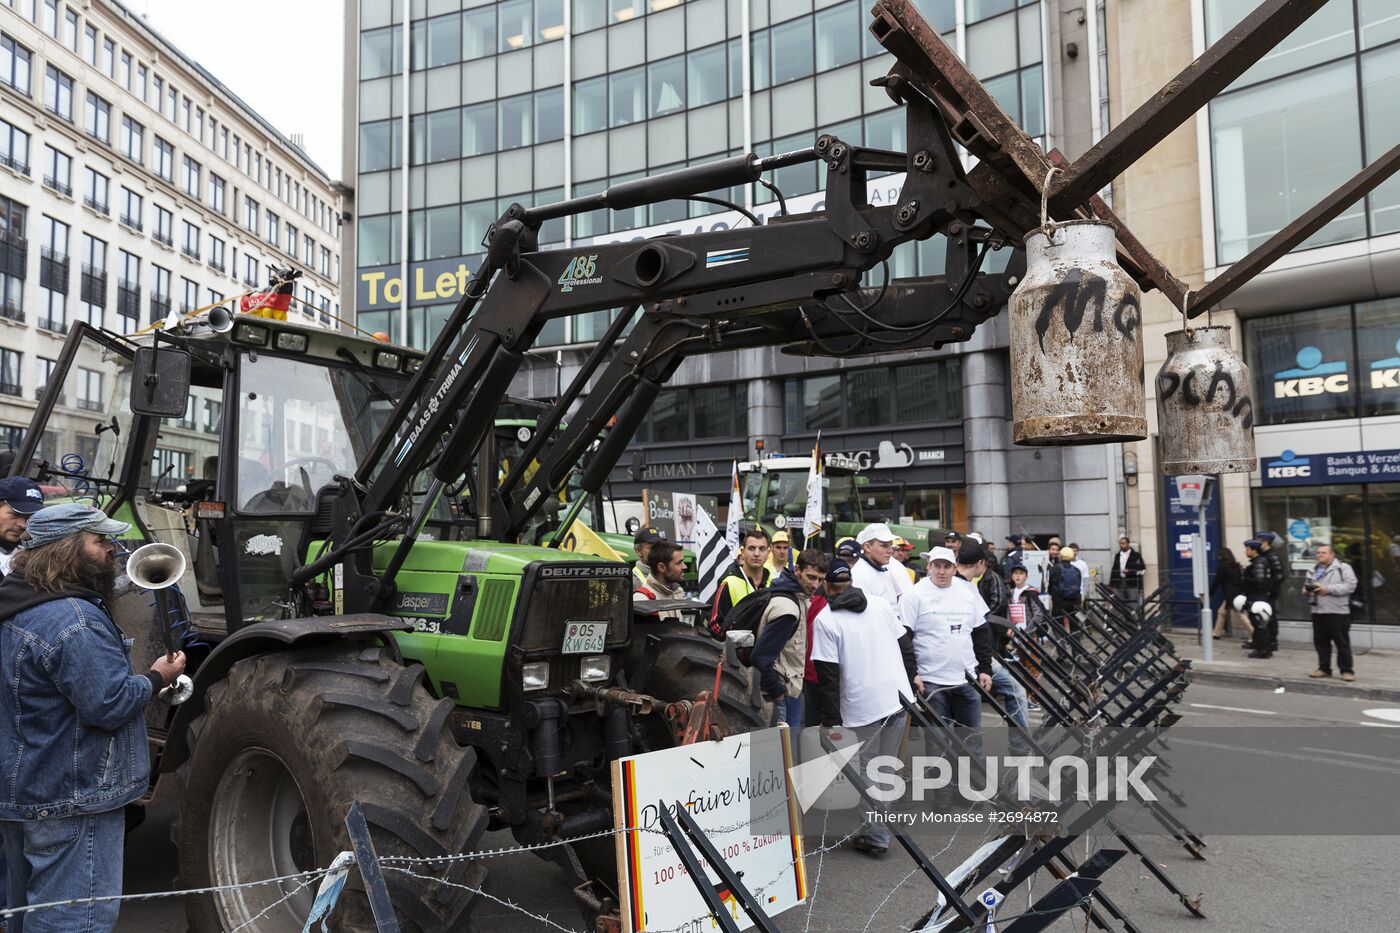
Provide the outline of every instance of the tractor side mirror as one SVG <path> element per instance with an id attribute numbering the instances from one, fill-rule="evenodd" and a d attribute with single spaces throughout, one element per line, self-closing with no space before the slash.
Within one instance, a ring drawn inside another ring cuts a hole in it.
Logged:
<path id="1" fill-rule="evenodd" d="M 135 350 L 130 395 L 130 408 L 135 414 L 162 417 L 179 417 L 185 415 L 190 390 L 192 365 L 190 353 L 184 349 L 142 347 Z"/>
<path id="2" fill-rule="evenodd" d="M 627 519 L 624 526 L 627 534 L 635 535 L 641 529 L 641 523 L 639 519 L 634 516 Z"/>

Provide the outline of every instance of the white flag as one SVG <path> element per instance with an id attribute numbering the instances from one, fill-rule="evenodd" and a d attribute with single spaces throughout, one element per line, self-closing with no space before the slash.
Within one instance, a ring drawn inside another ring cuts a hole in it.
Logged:
<path id="1" fill-rule="evenodd" d="M 812 453 L 812 460 L 807 481 L 807 498 L 803 526 L 804 538 L 809 539 L 821 533 L 825 520 L 823 487 L 822 482 L 824 470 L 823 458 L 820 446 L 820 432 L 819 430 Z"/>
<path id="2" fill-rule="evenodd" d="M 725 542 L 712 518 L 698 502 L 695 526 L 695 547 L 697 574 L 699 586 L 699 600 L 708 603 L 713 603 L 719 578 L 724 571 L 726 550 Z"/>
<path id="3" fill-rule="evenodd" d="M 732 468 L 730 498 L 725 536 L 725 542 L 729 554 L 736 554 L 739 547 L 740 523 L 743 517 L 742 510 L 742 502 L 739 483 L 739 473 L 737 467 L 737 460 L 733 460 Z"/>

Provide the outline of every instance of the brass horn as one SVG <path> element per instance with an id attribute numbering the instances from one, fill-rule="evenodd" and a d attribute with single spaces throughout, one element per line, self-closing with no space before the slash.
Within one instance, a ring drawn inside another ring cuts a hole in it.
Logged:
<path id="1" fill-rule="evenodd" d="M 215 333 L 226 333 L 232 329 L 234 321 L 233 316 L 227 309 L 220 305 L 209 310 L 206 316 L 206 323 Z"/>
<path id="2" fill-rule="evenodd" d="M 171 545 L 157 542 L 144 545 L 131 554 L 127 563 L 127 576 L 135 586 L 150 590 L 159 590 L 172 586 L 185 574 L 187 560 L 179 549 Z"/>

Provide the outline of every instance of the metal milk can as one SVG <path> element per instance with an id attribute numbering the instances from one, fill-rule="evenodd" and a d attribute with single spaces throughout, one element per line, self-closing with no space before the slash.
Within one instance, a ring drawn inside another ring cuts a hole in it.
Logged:
<path id="1" fill-rule="evenodd" d="M 1166 333 L 1168 357 L 1156 377 L 1158 423 L 1161 440 L 1163 474 L 1167 475 L 1251 472 L 1257 465 L 1253 432 L 1251 382 L 1247 367 L 1231 347 L 1229 326 L 1204 326 Z"/>
<path id="2" fill-rule="evenodd" d="M 1014 443 L 1025 445 L 1067 445 L 1144 439 L 1147 435 L 1140 291 L 1136 283 L 1116 262 L 1114 228 L 1094 220 L 1074 220 L 1031 232 L 1026 238 L 1027 273 L 1010 298 L 1010 345 Z"/>

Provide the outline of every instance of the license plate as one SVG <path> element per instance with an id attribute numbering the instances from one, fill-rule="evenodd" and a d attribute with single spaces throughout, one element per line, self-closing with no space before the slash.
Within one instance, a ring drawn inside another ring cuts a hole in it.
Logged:
<path id="1" fill-rule="evenodd" d="M 571 622 L 567 624 L 561 652 L 567 654 L 594 654 L 603 653 L 608 626 L 607 622 Z"/>

